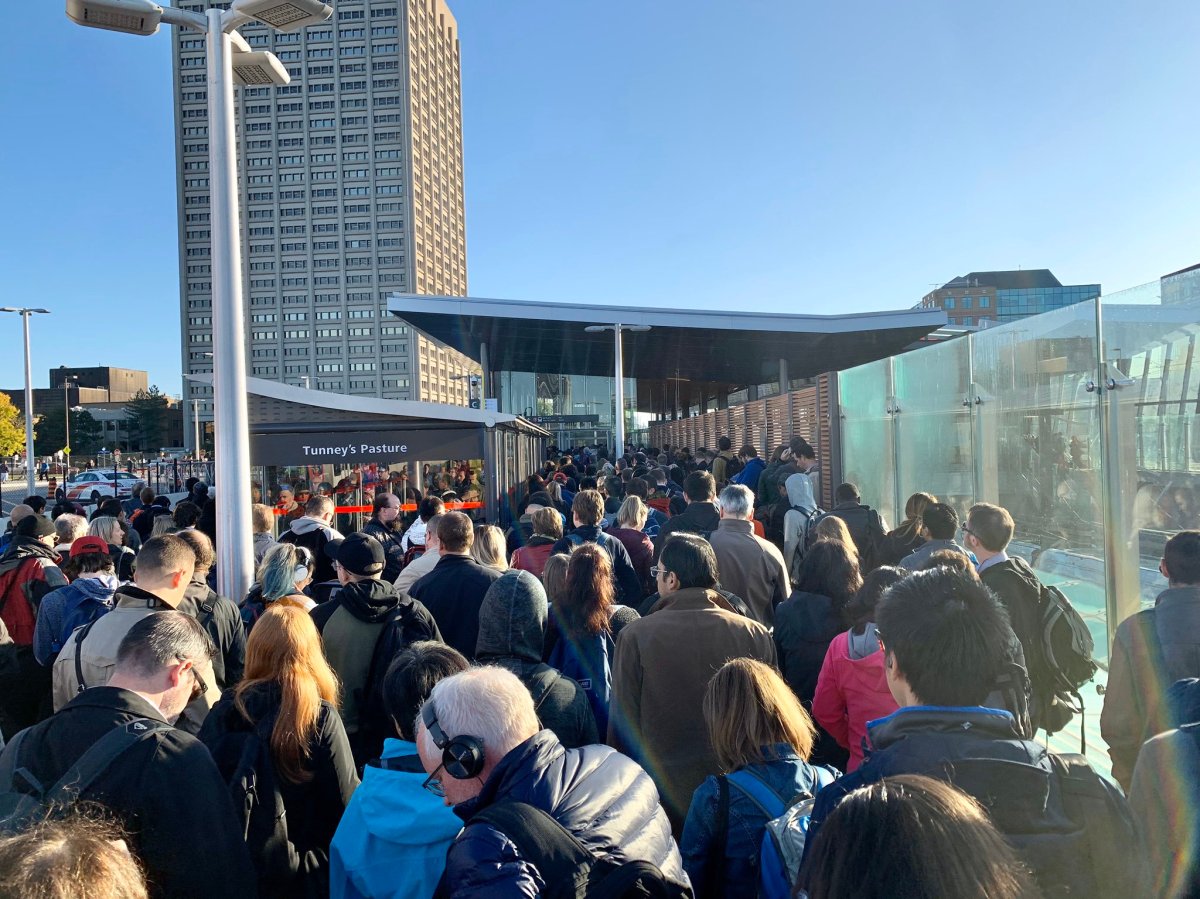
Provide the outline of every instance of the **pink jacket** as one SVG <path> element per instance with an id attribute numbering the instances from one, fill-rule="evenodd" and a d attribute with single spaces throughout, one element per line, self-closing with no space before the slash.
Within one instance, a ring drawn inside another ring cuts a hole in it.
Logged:
<path id="1" fill-rule="evenodd" d="M 867 722 L 889 715 L 898 708 L 886 682 L 883 650 L 877 649 L 857 659 L 851 656 L 848 630 L 834 638 L 827 651 L 820 673 L 812 707 L 813 717 L 842 746 L 848 748 L 850 753 L 847 772 L 856 770 L 863 761 L 863 745 Z"/>

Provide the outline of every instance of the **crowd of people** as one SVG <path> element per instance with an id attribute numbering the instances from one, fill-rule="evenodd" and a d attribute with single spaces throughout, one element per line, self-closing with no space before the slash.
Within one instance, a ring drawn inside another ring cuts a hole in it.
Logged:
<path id="1" fill-rule="evenodd" d="M 21 897 L 516 897 L 598 895 L 680 897 L 1110 897 L 1200 895 L 1200 531 L 1181 531 L 1166 542 L 1160 569 L 1170 585 L 1154 606 L 1121 623 L 1112 647 L 1101 726 L 1115 783 L 1080 756 L 1051 752 L 1037 734 L 1060 732 L 1082 713 L 1080 688 L 1095 672 L 1090 639 L 1068 600 L 1008 547 L 1016 526 L 1007 509 L 983 502 L 961 511 L 927 493 L 913 494 L 893 529 L 851 483 L 836 486 L 822 510 L 816 450 L 799 437 L 765 458 L 722 437 L 716 452 L 630 447 L 615 461 L 594 447 L 554 455 L 509 496 L 506 530 L 446 505 L 479 485 L 471 469 L 422 473 L 420 490 L 399 477 L 380 481 L 363 529 L 345 534 L 333 494 L 277 485 L 278 505 L 253 504 L 256 581 L 246 596 L 221 597 L 214 585 L 215 498 L 199 483 L 178 503 L 152 493 L 86 510 L 32 497 L 13 511 L 0 555 L 0 896 Z"/>

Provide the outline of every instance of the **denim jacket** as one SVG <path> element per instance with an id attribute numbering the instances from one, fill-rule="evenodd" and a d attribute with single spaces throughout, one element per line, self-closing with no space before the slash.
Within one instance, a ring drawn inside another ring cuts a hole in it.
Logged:
<path id="1" fill-rule="evenodd" d="M 707 895 L 718 895 L 733 899 L 755 899 L 758 893 L 758 867 L 761 842 L 767 818 L 755 803 L 731 782 L 729 790 L 728 826 L 723 848 L 719 847 L 719 777 L 709 776 L 695 791 L 685 823 L 681 841 L 681 854 L 696 897 L 703 899 Z M 771 762 L 745 766 L 745 770 L 753 772 L 788 802 L 803 790 L 813 794 L 840 774 L 835 769 L 825 766 L 813 766 L 801 759 L 788 744 L 776 744 L 765 753 L 776 758 Z M 711 881 L 719 875 L 724 883 L 718 886 Z M 720 866 L 722 853 L 724 858 L 723 875 Z"/>

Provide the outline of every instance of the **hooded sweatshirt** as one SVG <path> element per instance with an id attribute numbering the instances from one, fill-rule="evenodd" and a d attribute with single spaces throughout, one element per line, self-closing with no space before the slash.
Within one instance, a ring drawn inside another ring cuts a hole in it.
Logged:
<path id="1" fill-rule="evenodd" d="M 315 583 L 319 583 L 336 579 L 336 574 L 332 560 L 324 552 L 325 545 L 330 541 L 341 539 L 342 535 L 324 521 L 306 516 L 292 522 L 288 531 L 281 535 L 278 542 L 285 542 L 304 547 L 312 552 L 315 562 L 313 577 Z"/>
<path id="2" fill-rule="evenodd" d="M 586 695 L 577 682 L 541 661 L 548 611 L 548 604 L 543 585 L 528 571 L 509 570 L 492 584 L 485 595 L 480 611 L 476 660 L 483 664 L 493 664 L 510 671 L 524 682 L 534 698 L 538 715 L 543 727 L 554 732 L 565 747 L 572 748 L 599 742 L 597 724 Z"/>
<path id="3" fill-rule="evenodd" d="M 855 634 L 852 629 L 839 634 L 829 646 L 819 676 L 812 706 L 813 718 L 842 746 L 849 749 L 850 755 L 847 771 L 854 771 L 862 762 L 867 722 L 884 717 L 897 710 L 898 706 L 887 684 L 884 667 L 884 657 L 874 623 L 869 623 L 862 634 Z"/>
<path id="4" fill-rule="evenodd" d="M 379 763 L 372 762 L 365 767 L 362 782 L 343 813 L 330 849 L 330 886 L 332 899 L 424 899 L 432 895 L 444 869 L 447 850 L 462 827 L 462 822 L 443 801 L 421 787 L 427 776 L 417 755 L 417 744 L 399 739 L 386 739 Z"/>
<path id="5" fill-rule="evenodd" d="M 817 506 L 812 478 L 807 473 L 797 473 L 788 477 L 785 484 L 790 507 L 784 518 L 784 558 L 790 573 L 797 549 L 803 550 L 803 543 L 809 519 L 814 516 Z M 802 513 L 799 509 L 806 510 L 807 514 Z"/>
<path id="6" fill-rule="evenodd" d="M 80 576 L 68 586 L 59 588 L 46 595 L 39 604 L 33 647 L 35 657 L 40 664 L 48 666 L 52 664 L 57 651 L 56 645 L 64 637 L 62 633 L 69 604 L 74 607 L 74 598 L 80 594 L 103 603 L 111 610 L 114 601 L 113 597 L 120 584 L 118 578 L 111 574 L 89 573 Z"/>

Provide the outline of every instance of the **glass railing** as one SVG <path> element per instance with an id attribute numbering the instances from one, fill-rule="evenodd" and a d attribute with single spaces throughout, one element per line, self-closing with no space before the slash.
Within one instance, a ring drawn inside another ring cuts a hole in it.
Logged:
<path id="1" fill-rule="evenodd" d="M 838 380 L 843 475 L 861 487 L 865 499 L 895 524 L 910 493 L 924 490 L 955 506 L 962 517 L 974 501 L 996 502 L 1012 512 L 1017 530 L 1010 551 L 1026 558 L 1045 582 L 1059 586 L 1089 623 L 1101 668 L 1094 687 L 1085 688 L 1088 755 L 1101 766 L 1108 760 L 1097 731 L 1110 639 L 1120 621 L 1153 600 L 1166 585 L 1157 568 L 1163 545 L 1172 533 L 1200 525 L 1200 300 L 1163 304 L 1155 283 L 996 327 L 839 373 Z M 1051 742 L 1078 751 L 1078 722 Z"/>

